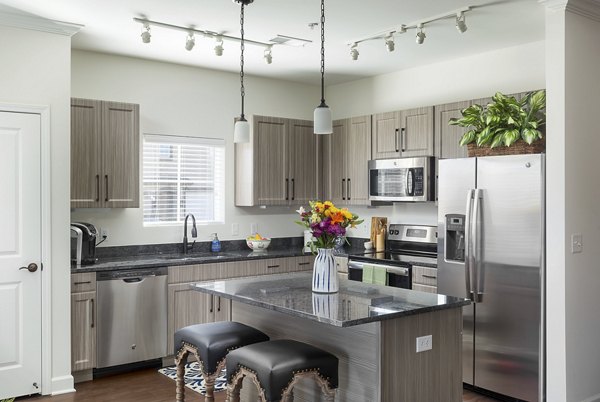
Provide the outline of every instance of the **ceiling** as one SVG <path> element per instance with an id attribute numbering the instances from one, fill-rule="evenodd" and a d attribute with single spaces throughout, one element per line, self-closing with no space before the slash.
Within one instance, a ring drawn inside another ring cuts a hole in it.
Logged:
<path id="1" fill-rule="evenodd" d="M 544 6 L 533 0 L 326 0 L 326 85 L 335 84 L 506 47 L 542 40 L 544 36 Z M 133 21 L 134 16 L 162 22 L 239 36 L 239 5 L 227 0 L 19 0 L 0 0 L 4 5 L 46 18 L 85 25 L 73 38 L 73 48 L 151 59 L 227 71 L 239 71 L 239 44 L 225 41 L 223 57 L 215 57 L 213 39 L 197 37 L 195 46 L 191 52 L 184 49 L 186 33 L 152 26 L 151 44 L 143 44 L 140 37 L 141 25 Z M 276 46 L 273 50 L 273 64 L 267 65 L 263 59 L 263 48 L 247 45 L 245 69 L 248 74 L 314 84 L 319 84 L 320 28 L 310 29 L 308 24 L 320 20 L 320 2 L 316 0 L 257 0 L 246 8 L 245 38 L 266 42 L 278 34 L 308 39 L 314 42 L 304 47 Z M 422 46 L 415 43 L 415 29 L 396 36 L 395 52 L 386 52 L 383 40 L 362 43 L 359 47 L 360 55 L 357 61 L 350 60 L 348 43 L 392 28 L 456 10 L 466 6 L 474 7 L 466 16 L 468 31 L 462 34 L 458 32 L 452 18 L 425 25 L 426 39 Z"/>

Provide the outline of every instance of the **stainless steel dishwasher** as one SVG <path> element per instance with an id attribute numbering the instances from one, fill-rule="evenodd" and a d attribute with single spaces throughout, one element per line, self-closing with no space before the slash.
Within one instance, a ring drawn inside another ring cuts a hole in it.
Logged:
<path id="1" fill-rule="evenodd" d="M 149 360 L 167 356 L 167 267 L 104 272 L 97 272 L 97 367 L 101 368 Z"/>

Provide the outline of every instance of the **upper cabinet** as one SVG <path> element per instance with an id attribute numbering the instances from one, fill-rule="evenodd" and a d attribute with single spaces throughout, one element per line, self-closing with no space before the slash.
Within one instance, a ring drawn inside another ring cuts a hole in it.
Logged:
<path id="1" fill-rule="evenodd" d="M 337 205 L 369 205 L 368 194 L 368 164 L 371 154 L 371 116 L 362 116 L 334 121 L 333 125 L 334 131 L 332 135 L 323 136 L 324 194 L 325 198 Z"/>
<path id="2" fill-rule="evenodd" d="M 314 135 L 312 121 L 260 116 L 253 116 L 250 142 L 235 144 L 235 165 L 236 183 L 235 194 L 236 206 L 279 205 L 300 205 L 319 196 L 321 184 L 320 170 L 321 160 L 318 136 Z"/>
<path id="3" fill-rule="evenodd" d="M 468 128 L 448 124 L 451 118 L 458 118 L 462 117 L 461 111 L 471 105 L 472 101 L 465 101 L 435 106 L 435 156 L 439 158 L 462 158 L 467 157 L 467 146 L 459 146 L 459 141 Z"/>
<path id="4" fill-rule="evenodd" d="M 135 104 L 72 98 L 71 103 L 71 208 L 116 208 L 139 207 L 139 105 Z"/>
<path id="5" fill-rule="evenodd" d="M 434 139 L 433 135 L 434 121 L 434 112 L 433 107 L 423 107 L 403 111 L 383 113 L 373 115 L 372 124 L 372 158 L 377 159 L 401 157 L 426 156 L 434 155 Z"/>

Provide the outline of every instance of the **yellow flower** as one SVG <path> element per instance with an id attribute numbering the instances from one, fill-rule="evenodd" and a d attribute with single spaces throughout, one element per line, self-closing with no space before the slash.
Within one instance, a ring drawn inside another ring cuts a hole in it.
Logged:
<path id="1" fill-rule="evenodd" d="M 325 200 L 324 205 L 329 207 L 333 207 L 335 205 L 330 201 L 326 201 Z"/>
<path id="2" fill-rule="evenodd" d="M 315 203 L 314 207 L 317 212 L 322 212 L 324 209 L 324 204 L 320 202 L 316 202 L 318 203 Z"/>
<path id="3" fill-rule="evenodd" d="M 341 211 L 341 212 L 346 219 L 352 219 L 353 215 L 352 213 L 345 208 L 344 207 Z"/>

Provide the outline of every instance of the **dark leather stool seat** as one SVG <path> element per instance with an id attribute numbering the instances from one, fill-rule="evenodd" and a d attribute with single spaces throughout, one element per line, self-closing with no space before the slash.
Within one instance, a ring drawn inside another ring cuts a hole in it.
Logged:
<path id="1" fill-rule="evenodd" d="M 176 331 L 174 340 L 177 370 L 176 389 L 176 402 L 184 401 L 184 377 L 187 358 L 191 352 L 201 364 L 201 370 L 206 386 L 206 402 L 214 402 L 214 384 L 219 372 L 224 368 L 226 355 L 232 350 L 258 342 L 268 341 L 269 337 L 259 330 L 237 322 L 225 321 L 211 323 L 192 325 Z"/>
<path id="2" fill-rule="evenodd" d="M 303 377 L 311 377 L 319 384 L 328 401 L 334 401 L 335 390 L 338 386 L 338 359 L 330 353 L 310 345 L 292 340 L 276 340 L 267 342 L 258 343 L 243 347 L 229 353 L 226 364 L 228 383 L 228 402 L 234 402 L 239 401 L 239 393 L 243 376 L 251 376 L 259 387 L 259 398 L 266 402 L 285 401 L 290 400 L 293 387 L 296 381 Z"/>

